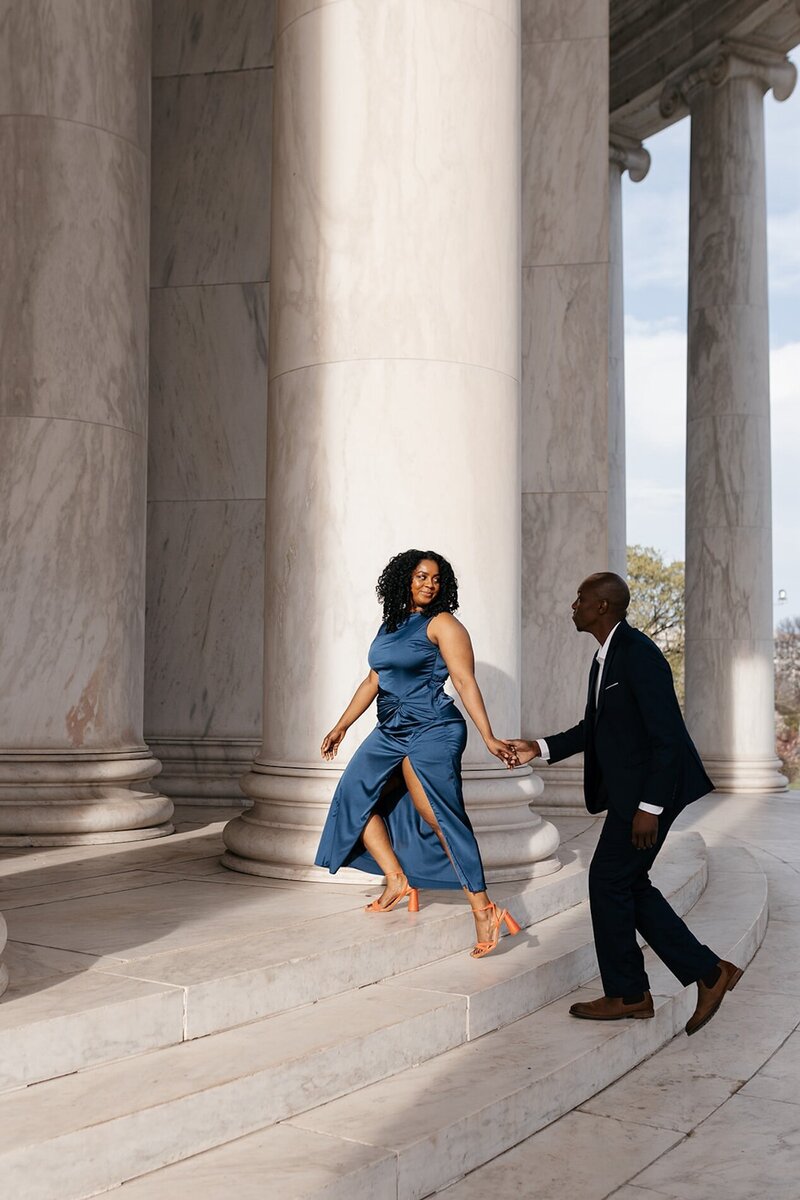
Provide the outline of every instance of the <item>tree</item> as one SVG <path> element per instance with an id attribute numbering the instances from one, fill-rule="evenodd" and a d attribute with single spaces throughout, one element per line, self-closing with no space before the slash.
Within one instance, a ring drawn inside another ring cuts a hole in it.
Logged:
<path id="1" fill-rule="evenodd" d="M 775 659 L 776 714 L 778 753 L 781 759 L 784 773 L 791 782 L 800 778 L 800 616 L 780 621 L 776 632 L 774 649 Z"/>
<path id="2" fill-rule="evenodd" d="M 682 706 L 684 698 L 684 643 L 685 639 L 684 600 L 685 575 L 683 562 L 677 561 L 666 564 L 662 555 L 653 548 L 634 545 L 627 548 L 627 572 L 631 598 L 628 618 L 630 623 L 653 639 L 665 655 L 671 667 L 679 700 Z"/>

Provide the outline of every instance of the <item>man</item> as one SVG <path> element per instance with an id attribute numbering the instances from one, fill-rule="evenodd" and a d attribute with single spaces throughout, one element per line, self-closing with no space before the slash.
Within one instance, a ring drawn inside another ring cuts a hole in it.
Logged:
<path id="1" fill-rule="evenodd" d="M 601 646 L 592 663 L 584 720 L 565 732 L 531 741 L 514 741 L 520 764 L 539 756 L 554 763 L 584 751 L 584 796 L 590 813 L 608 810 L 589 871 L 589 896 L 595 943 L 605 996 L 592 1002 L 572 1004 L 571 1016 L 601 1021 L 655 1016 L 643 956 L 636 939 L 637 930 L 683 985 L 698 983 L 698 1006 L 686 1026 L 687 1035 L 695 1033 L 716 1013 L 726 992 L 733 988 L 744 972 L 700 943 L 651 882 L 648 873 L 675 819 L 686 805 L 714 789 L 685 727 L 675 693 L 670 666 L 654 642 L 624 621 L 631 596 L 623 578 L 608 572 L 591 575 L 581 584 L 572 607 L 576 630 L 592 634 Z"/>

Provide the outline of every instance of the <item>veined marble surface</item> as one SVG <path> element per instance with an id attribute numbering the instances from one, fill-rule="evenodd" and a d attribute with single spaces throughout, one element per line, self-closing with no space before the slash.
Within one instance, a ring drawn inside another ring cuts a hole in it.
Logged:
<path id="1" fill-rule="evenodd" d="M 261 69 L 156 79 L 153 89 L 151 286 L 160 287 L 194 284 L 261 282 L 268 277 L 270 230 L 270 174 L 271 168 L 272 70 Z"/>
<path id="2" fill-rule="evenodd" d="M 78 123 L 23 116 L 0 116 L 0 157 L 6 166 L 0 191 L 0 227 L 15 234 L 0 238 L 0 292 L 4 313 L 1 412 L 6 415 L 53 417 L 98 422 L 144 434 L 146 426 L 147 349 L 147 158 L 130 142 Z"/>
<path id="3" fill-rule="evenodd" d="M 734 76 L 716 85 L 707 81 L 691 88 L 690 259 L 687 402 L 686 705 L 688 723 L 715 783 L 730 790 L 774 790 L 785 784 L 777 769 L 773 710 L 771 515 L 769 424 L 769 354 L 767 308 L 765 166 L 762 81 L 752 76 Z"/>
<path id="4" fill-rule="evenodd" d="M 608 31 L 595 36 L 524 44 L 522 52 L 522 266 L 608 262 L 607 190 L 608 186 Z M 608 5 L 596 0 L 596 8 L 608 10 Z"/>
<path id="5" fill-rule="evenodd" d="M 150 410 L 148 455 L 149 501 L 263 500 L 265 492 L 265 457 L 266 449 L 268 284 L 252 284 L 154 289 L 151 298 Z"/>
<path id="6" fill-rule="evenodd" d="M 279 8 L 285 27 L 278 41 L 274 169 L 286 183 L 274 190 L 272 283 L 271 376 L 324 361 L 382 358 L 429 359 L 476 364 L 518 378 L 518 323 L 502 303 L 518 289 L 518 91 L 507 83 L 517 72 L 518 32 L 494 13 L 513 13 L 514 5 L 420 0 L 350 0 L 322 5 L 302 0 Z M 314 10 L 291 22 L 292 13 Z"/>
<path id="7" fill-rule="evenodd" d="M 574 632 L 570 607 L 579 584 L 591 571 L 608 569 L 608 175 L 608 5 L 602 0 L 523 2 L 522 93 L 522 342 L 522 734 L 531 738 L 573 725 L 582 714 L 591 646 Z M 542 771 L 545 805 L 582 802 L 579 761 Z"/>
<path id="8" fill-rule="evenodd" d="M 607 451 L 604 441 L 607 416 L 606 367 L 603 352 L 607 342 L 608 267 L 603 263 L 524 268 L 522 274 L 522 386 L 525 402 L 522 435 L 522 493 L 605 491 L 608 476 Z"/>
<path id="9" fill-rule="evenodd" d="M 150 4 L 144 0 L 56 0 L 27 0 L 23 3 L 7 0 L 0 3 L 0 114 L 39 115 L 94 126 L 124 138 L 149 155 L 150 125 L 149 90 L 150 58 Z"/>
<path id="10" fill-rule="evenodd" d="M 210 738 L 259 738 L 261 723 L 262 684 L 264 499 L 232 501 L 206 500 L 149 504 L 147 606 L 145 725 L 148 736 Z"/>
<path id="11" fill-rule="evenodd" d="M 261 734 L 266 425 L 268 340 L 272 77 L 275 0 L 155 0 L 154 11 L 154 100 L 148 564 L 148 606 L 145 661 L 145 726 L 165 752 L 164 789 L 170 793 L 243 799 L 237 782 L 253 758 Z"/>
<path id="12" fill-rule="evenodd" d="M 607 6 L 595 0 L 522 0 L 521 6 L 522 22 L 522 43 L 557 41 L 584 38 L 606 38 L 608 34 L 608 17 Z"/>
<path id="13" fill-rule="evenodd" d="M 103 424 L 19 416 L 1 419 L 0 455 L 7 499 L 0 511 L 0 537 L 10 566 L 4 582 L 4 636 L 0 642 L 0 723 L 5 751 L 72 749 L 122 750 L 141 743 L 144 582 L 145 445 L 141 436 Z"/>
<path id="14" fill-rule="evenodd" d="M 233 71 L 272 66 L 276 0 L 153 0 L 153 77 Z"/>
<path id="15" fill-rule="evenodd" d="M 594 571 L 606 568 L 606 493 L 562 492 L 524 493 L 522 499 L 523 592 L 522 607 L 522 716 L 523 736 L 536 738 L 573 726 L 583 715 L 589 670 L 596 643 L 589 635 L 578 634 L 571 619 L 571 605 L 581 580 Z M 551 768 L 542 774 L 546 790 L 549 773 Z M 551 799 L 545 790 L 545 803 Z"/>
<path id="16" fill-rule="evenodd" d="M 146 469 L 150 3 L 125 0 L 111 7 L 98 0 L 31 1 L 28 5 L 0 5 L 0 155 L 7 166 L 0 182 L 0 227 L 14 232 L 0 243 L 0 276 L 4 311 L 0 456 L 6 489 L 0 532 L 9 567 L 6 575 L 5 634 L 0 651 L 2 752 L 0 756 L 0 829 L 5 840 L 111 840 L 169 832 L 170 803 L 147 787 L 158 766 L 142 743 L 145 473 Z"/>
<path id="17" fill-rule="evenodd" d="M 321 9 L 343 2 L 342 0 L 281 0 L 277 12 L 277 32 L 279 37 L 292 24 L 301 18 L 316 13 Z M 517 33 L 519 24 L 518 5 L 517 0 L 468 0 L 469 8 L 478 11 L 503 23 Z M 419 11 L 429 6 L 419 0 L 382 0 L 387 20 L 396 22 L 399 15 L 406 21 L 408 8 L 415 2 Z M 375 9 L 374 0 L 343 0 L 352 8 L 361 15 L 371 19 L 371 10 Z M 443 19 L 450 20 L 452 15 L 457 15 L 457 9 L 453 9 L 453 0 L 438 0 L 439 6 L 445 14 Z M 455 4 L 463 1 L 455 0 Z"/>

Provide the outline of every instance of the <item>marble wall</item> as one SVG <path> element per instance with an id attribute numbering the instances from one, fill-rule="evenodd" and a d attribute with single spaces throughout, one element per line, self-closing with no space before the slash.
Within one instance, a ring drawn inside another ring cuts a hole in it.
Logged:
<path id="1" fill-rule="evenodd" d="M 522 0 L 522 725 L 525 736 L 545 735 L 574 724 L 582 712 L 592 645 L 573 630 L 570 606 L 579 583 L 590 572 L 607 567 L 608 454 L 607 415 L 608 343 L 608 0 L 562 0 L 558 4 Z M 544 770 L 544 805 L 583 804 L 579 760 Z"/>
<path id="2" fill-rule="evenodd" d="M 32 1 L 25 5 L 3 5 L 0 44 L 0 305 L 0 470 L 5 484 L 0 529 L 5 560 L 2 640 L 0 644 L 0 838 L 4 843 L 125 839 L 169 833 L 172 804 L 147 786 L 159 767 L 142 740 L 145 473 L 146 469 L 150 0 L 120 0 L 112 12 L 101 0 Z"/>
<path id="3" fill-rule="evenodd" d="M 261 731 L 265 469 L 270 238 L 270 200 L 274 0 L 155 0 L 153 19 L 153 159 L 151 262 L 151 346 L 145 719 L 148 736 L 163 760 L 163 788 L 172 795 L 244 801 L 237 782 L 257 751 Z"/>

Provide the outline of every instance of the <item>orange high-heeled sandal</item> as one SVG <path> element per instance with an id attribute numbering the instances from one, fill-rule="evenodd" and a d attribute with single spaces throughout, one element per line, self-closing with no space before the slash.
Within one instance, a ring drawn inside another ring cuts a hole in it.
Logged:
<path id="1" fill-rule="evenodd" d="M 500 909 L 491 901 L 487 906 L 472 911 L 482 912 L 493 910 L 494 923 L 493 940 L 489 941 L 477 942 L 471 952 L 471 957 L 480 958 L 490 953 L 497 947 L 504 922 L 510 935 L 516 935 L 521 931 L 521 927 L 506 909 Z"/>
<path id="2" fill-rule="evenodd" d="M 379 897 L 364 908 L 366 912 L 389 912 L 408 895 L 408 912 L 413 913 L 419 912 L 419 896 L 418 889 L 410 886 L 407 881 L 402 891 L 386 905 L 381 905 Z M 387 873 L 386 878 L 399 876 L 399 872 Z"/>

